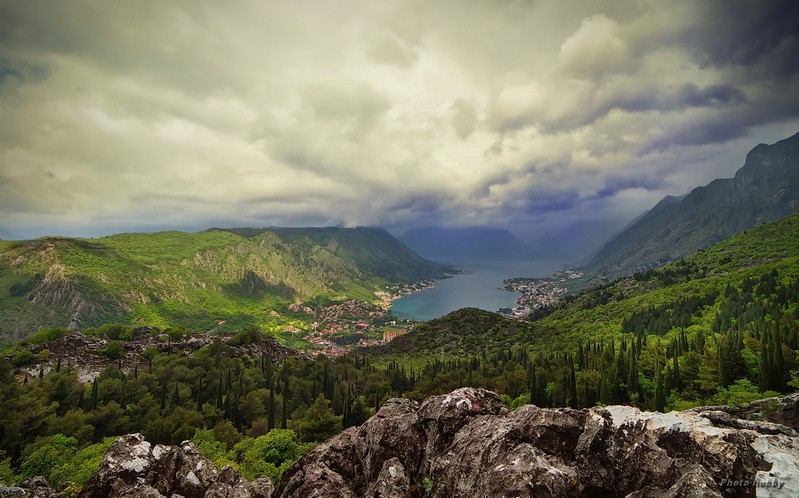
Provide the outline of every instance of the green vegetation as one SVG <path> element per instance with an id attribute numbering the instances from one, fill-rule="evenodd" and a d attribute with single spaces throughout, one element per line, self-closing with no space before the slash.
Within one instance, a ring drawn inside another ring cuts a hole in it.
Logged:
<path id="1" fill-rule="evenodd" d="M 288 306 L 297 301 L 319 300 L 338 301 L 354 299 L 370 302 L 375 300 L 374 292 L 396 284 L 441 276 L 452 268 L 422 259 L 382 229 L 360 228 L 355 229 L 325 228 L 321 229 L 265 229 L 213 230 L 197 233 L 169 232 L 115 235 L 96 239 L 50 238 L 4 245 L 0 259 L 0 336 L 20 338 L 42 327 L 97 326 L 110 322 L 166 328 L 181 326 L 196 330 L 209 330 L 223 320 L 223 330 L 235 331 L 250 325 L 269 326 L 290 324 L 292 319 Z"/>
<path id="2" fill-rule="evenodd" d="M 363 423 L 385 401 L 394 396 L 419 400 L 467 385 L 495 390 L 511 409 L 525 403 L 579 408 L 627 402 L 649 410 L 681 409 L 701 404 L 743 405 L 753 400 L 791 391 L 799 386 L 799 215 L 751 230 L 662 269 L 606 283 L 568 299 L 554 309 L 542 310 L 532 322 L 513 321 L 485 311 L 465 309 L 419 326 L 384 346 L 333 359 L 292 357 L 277 363 L 269 355 L 253 358 L 235 356 L 220 340 L 187 356 L 148 347 L 132 369 L 114 361 L 89 384 L 81 384 L 73 366 L 57 363 L 55 346 L 34 356 L 23 341 L 0 365 L 0 478 L 17 480 L 33 472 L 47 472 L 52 479 L 80 479 L 90 471 L 107 437 L 141 431 L 150 442 L 174 444 L 191 438 L 208 458 L 220 465 L 236 465 L 249 479 L 263 474 L 275 479 L 310 447 L 345 428 Z M 125 347 L 128 328 L 109 324 L 86 331 L 109 340 L 105 355 L 113 356 L 112 344 Z M 258 329 L 241 327 L 232 342 L 249 345 L 257 338 Z M 25 367 L 39 358 L 58 366 L 37 376 Z M 35 335 L 39 340 L 59 337 L 59 331 L 43 330 Z M 175 341 L 188 333 L 175 327 L 166 334 Z M 775 409 L 765 404 L 762 413 Z"/>

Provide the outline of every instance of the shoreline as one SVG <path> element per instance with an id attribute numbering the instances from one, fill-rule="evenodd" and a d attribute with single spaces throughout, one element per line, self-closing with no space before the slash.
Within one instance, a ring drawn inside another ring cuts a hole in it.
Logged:
<path id="1" fill-rule="evenodd" d="M 569 290 L 568 283 L 584 277 L 585 273 L 571 268 L 564 268 L 545 277 L 536 278 L 518 277 L 503 280 L 506 289 L 521 293 L 515 302 L 516 306 L 501 314 L 515 318 L 524 318 L 537 309 L 547 306 L 552 306 L 557 304 Z"/>

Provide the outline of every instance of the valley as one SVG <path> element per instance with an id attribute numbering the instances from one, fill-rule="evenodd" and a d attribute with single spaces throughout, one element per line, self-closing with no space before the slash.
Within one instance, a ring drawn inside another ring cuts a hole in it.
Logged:
<path id="1" fill-rule="evenodd" d="M 96 239 L 50 238 L 16 242 L 0 254 L 0 337 L 7 339 L 21 338 L 42 327 L 63 327 L 73 330 L 115 322 L 134 326 L 183 327 L 195 330 L 217 329 L 231 332 L 256 324 L 276 333 L 287 326 L 307 330 L 306 316 L 292 317 L 289 307 L 300 302 L 314 309 L 353 299 L 366 303 L 380 303 L 393 285 L 398 292 L 421 281 L 446 277 L 455 271 L 452 267 L 428 261 L 411 252 L 383 230 L 366 228 L 350 229 L 244 229 L 210 230 L 193 234 L 178 232 L 122 234 Z"/>
<path id="2" fill-rule="evenodd" d="M 491 415 L 552 409 L 552 413 L 610 413 L 642 409 L 689 417 L 706 412 L 715 425 L 796 437 L 789 427 L 796 400 L 787 394 L 799 389 L 799 212 L 771 219 L 749 217 L 734 233 L 696 251 L 673 240 L 668 253 L 651 262 L 637 259 L 651 243 L 638 224 L 699 195 L 695 193 L 659 204 L 607 244 L 596 257 L 609 258 L 623 240 L 627 256 L 600 268 L 564 266 L 563 262 L 460 257 L 444 265 L 421 257 L 381 228 L 273 228 L 213 229 L 196 233 L 174 232 L 120 234 L 94 239 L 54 237 L 4 243 L 0 256 L 0 327 L 6 340 L 0 363 L 0 479 L 18 482 L 41 475 L 75 493 L 102 485 L 90 482 L 103 454 L 120 434 L 139 444 L 187 445 L 218 468 L 230 465 L 242 483 L 260 478 L 263 488 L 302 488 L 297 472 L 324 453 L 329 437 L 346 447 L 349 427 L 366 427 L 400 405 L 430 412 L 430 399 L 490 399 Z M 756 166 L 773 167 L 772 149 L 758 146 L 745 165 L 747 181 L 728 191 L 730 205 L 758 200 L 744 186 L 791 187 L 783 178 L 757 174 Z M 668 216 L 656 224 L 672 233 L 687 229 Z M 793 150 L 780 141 L 781 155 Z M 721 406 L 723 410 L 696 408 L 705 405 Z"/>

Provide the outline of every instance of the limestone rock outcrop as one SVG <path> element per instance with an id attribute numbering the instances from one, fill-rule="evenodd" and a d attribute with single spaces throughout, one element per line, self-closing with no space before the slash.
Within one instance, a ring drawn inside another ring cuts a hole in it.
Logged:
<path id="1" fill-rule="evenodd" d="M 58 498 L 58 494 L 50 485 L 44 477 L 40 476 L 36 476 L 25 480 L 18 486 L 8 486 L 0 485 L 0 498 Z"/>
<path id="2" fill-rule="evenodd" d="M 431 397 L 422 404 L 402 399 L 391 399 L 361 427 L 351 428 L 314 449 L 283 475 L 272 497 L 314 496 L 319 497 L 369 496 L 374 497 L 599 496 L 668 497 L 756 496 L 799 496 L 799 438 L 793 429 L 779 424 L 738 419 L 718 407 L 665 414 L 644 412 L 629 406 L 585 409 L 545 409 L 530 404 L 509 412 L 496 394 L 482 389 L 462 388 L 447 395 Z"/>
<path id="3" fill-rule="evenodd" d="M 548 408 L 526 405 L 510 412 L 495 393 L 482 389 L 462 388 L 446 395 L 431 397 L 421 404 L 407 399 L 389 399 L 374 416 L 359 427 L 350 428 L 310 451 L 284 474 L 274 489 L 267 477 L 249 483 L 233 468 L 216 469 L 189 441 L 177 446 L 150 445 L 139 433 L 120 438 L 107 453 L 97 474 L 83 488 L 80 497 L 151 497 L 220 498 L 359 497 L 386 498 L 415 497 L 542 497 L 571 496 L 644 498 L 648 497 L 799 496 L 799 435 L 794 428 L 799 394 L 754 403 L 745 409 L 717 406 L 666 413 L 643 412 L 631 406 L 612 406 L 587 409 Z"/>
<path id="4" fill-rule="evenodd" d="M 79 494 L 80 498 L 141 497 L 157 498 L 180 496 L 187 498 L 269 498 L 273 489 L 272 483 L 267 477 L 251 482 L 245 480 L 237 470 L 226 466 L 220 472 L 216 466 L 200 454 L 191 442 L 185 441 L 178 446 L 152 445 L 140 434 L 131 434 L 118 439 L 106 454 L 97 473 L 88 481 Z"/>

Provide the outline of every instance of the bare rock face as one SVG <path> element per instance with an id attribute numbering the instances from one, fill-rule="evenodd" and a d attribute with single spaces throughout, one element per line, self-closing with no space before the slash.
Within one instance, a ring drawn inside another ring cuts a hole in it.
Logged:
<path id="1" fill-rule="evenodd" d="M 0 485 L 0 497 L 5 498 L 17 497 L 20 498 L 58 498 L 58 493 L 52 489 L 46 479 L 40 475 L 23 481 L 19 486 L 6 486 Z"/>
<path id="2" fill-rule="evenodd" d="M 226 467 L 220 472 L 215 465 L 203 457 L 190 441 L 185 441 L 178 446 L 152 445 L 140 434 L 131 434 L 118 439 L 106 454 L 97 473 L 88 481 L 79 494 L 83 498 L 130 497 L 149 497 L 154 498 L 180 496 L 186 498 L 269 498 L 273 487 L 268 478 L 248 483 L 234 468 Z"/>
<path id="3" fill-rule="evenodd" d="M 799 437 L 793 429 L 776 423 L 743 420 L 718 407 L 663 414 L 644 412 L 626 405 L 578 410 L 565 408 L 547 409 L 528 404 L 512 412 L 505 408 L 496 394 L 482 389 L 463 388 L 443 396 L 431 397 L 422 404 L 402 399 L 391 399 L 371 418 L 358 428 L 351 428 L 314 449 L 284 474 L 272 496 L 277 497 L 343 497 L 358 496 L 381 497 L 591 496 L 668 497 L 761 496 L 799 496 Z M 790 419 L 790 401 L 770 407 L 782 418 Z"/>
<path id="4" fill-rule="evenodd" d="M 447 395 L 431 397 L 421 404 L 407 399 L 392 399 L 360 427 L 350 428 L 312 450 L 284 474 L 275 490 L 267 477 L 249 483 L 233 468 L 216 469 L 189 441 L 177 446 L 150 445 L 139 433 L 126 436 L 113 443 L 98 471 L 81 491 L 80 497 L 182 497 L 186 498 L 353 497 L 391 498 L 416 497 L 542 497 L 568 496 L 652 498 L 776 496 L 799 496 L 799 433 L 776 419 L 794 425 L 799 394 L 758 402 L 745 408 L 707 407 L 663 414 L 642 411 L 630 406 L 583 409 L 549 409 L 527 404 L 511 412 L 505 408 L 496 394 L 482 389 L 462 388 Z"/>

